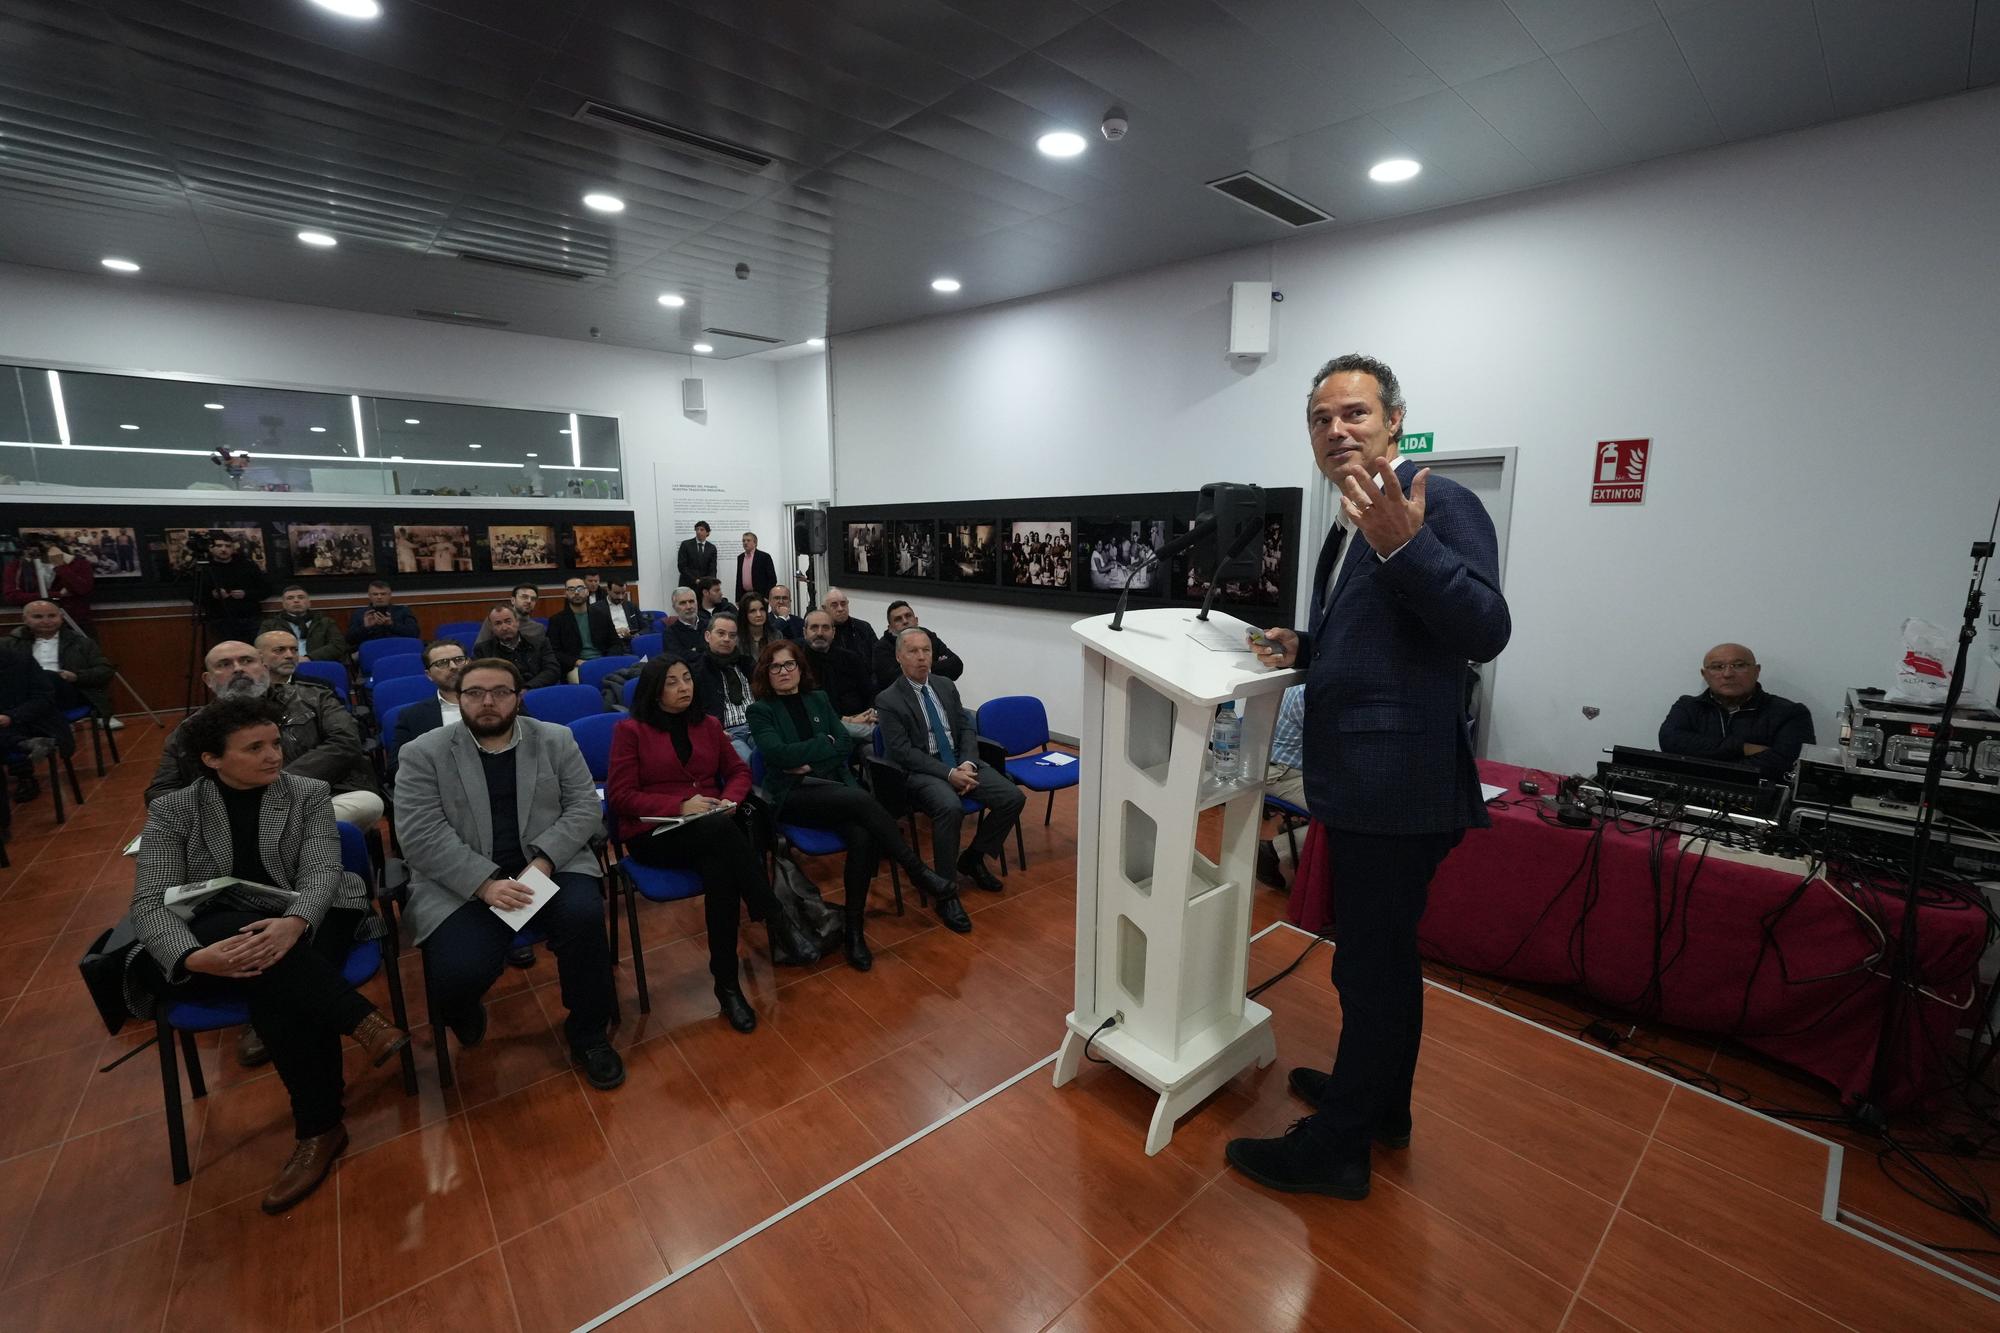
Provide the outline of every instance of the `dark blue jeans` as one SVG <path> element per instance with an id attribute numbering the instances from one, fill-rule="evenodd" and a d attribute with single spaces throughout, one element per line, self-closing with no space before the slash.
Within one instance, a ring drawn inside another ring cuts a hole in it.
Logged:
<path id="1" fill-rule="evenodd" d="M 568 1012 L 564 1030 L 573 1049 L 581 1050 L 603 1042 L 616 1005 L 601 883 L 591 875 L 557 872 L 553 877 L 560 889 L 530 920 L 527 928 L 544 936 L 557 959 L 561 998 Z M 429 984 L 441 1014 L 449 1023 L 477 1004 L 503 970 L 515 933 L 482 901 L 474 897 L 446 918 L 422 942 Z"/>

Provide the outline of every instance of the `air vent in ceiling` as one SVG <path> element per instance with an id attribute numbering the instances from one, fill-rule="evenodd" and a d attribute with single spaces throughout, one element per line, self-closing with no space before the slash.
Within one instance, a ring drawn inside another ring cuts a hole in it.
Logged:
<path id="1" fill-rule="evenodd" d="M 704 333 L 737 339 L 774 345 L 780 345 L 784 340 L 780 338 L 714 327 L 704 328 Z"/>
<path id="2" fill-rule="evenodd" d="M 628 109 L 592 100 L 585 100 L 574 114 L 574 119 L 650 139 L 662 146 L 680 152 L 689 153 L 748 171 L 758 171 L 770 165 L 774 159 L 752 149 L 667 123 Z"/>
<path id="3" fill-rule="evenodd" d="M 462 311 L 452 311 L 418 308 L 413 310 L 413 314 L 420 318 L 457 324 L 496 329 L 511 326 L 509 320 Z"/>
<path id="4" fill-rule="evenodd" d="M 1241 172 L 1209 182 L 1208 186 L 1246 206 L 1293 227 L 1303 227 L 1331 220 L 1330 215 L 1249 172 Z"/>
<path id="5" fill-rule="evenodd" d="M 578 270 L 540 264 L 487 253 L 468 251 L 458 251 L 457 256 L 460 260 L 573 281 L 580 281 L 591 275 Z"/>

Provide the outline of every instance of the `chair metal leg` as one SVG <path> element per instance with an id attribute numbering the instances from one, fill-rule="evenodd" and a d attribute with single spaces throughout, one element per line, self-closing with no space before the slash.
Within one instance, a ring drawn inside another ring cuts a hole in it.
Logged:
<path id="1" fill-rule="evenodd" d="M 67 775 L 72 795 L 76 804 L 80 805 L 84 804 L 84 797 L 81 791 L 80 782 L 75 772 L 72 757 L 68 754 L 61 755 L 62 766 Z"/>
<path id="2" fill-rule="evenodd" d="M 102 725 L 105 741 L 107 745 L 114 765 L 122 762 L 117 746 L 116 732 L 109 726 L 110 718 L 97 719 Z"/>
<path id="3" fill-rule="evenodd" d="M 645 1014 L 650 1012 L 650 992 L 645 970 L 636 902 L 638 894 L 629 883 L 624 887 L 631 940 L 635 980 L 639 998 L 640 1013 Z"/>
<path id="4" fill-rule="evenodd" d="M 396 946 L 396 928 L 393 921 L 388 921 L 388 931 L 379 943 L 383 956 L 390 998 L 392 1019 L 405 1033 L 411 1031 L 405 995 L 400 974 L 400 950 Z M 414 1096 L 417 1092 L 417 1072 L 413 1043 L 406 1043 L 399 1055 L 405 1096 Z"/>
<path id="5" fill-rule="evenodd" d="M 1027 867 L 1027 860 L 1022 830 L 1017 818 L 1015 829 L 1017 851 L 1020 868 L 1025 871 Z"/>
<path id="6" fill-rule="evenodd" d="M 613 966 L 618 964 L 620 952 L 620 935 L 618 902 L 620 877 L 614 869 L 603 881 L 607 898 L 608 932 L 610 959 Z"/>
<path id="7" fill-rule="evenodd" d="M 1052 788 L 1048 793 L 1047 805 L 1045 811 L 1045 817 L 1044 821 L 1045 827 L 1049 825 L 1052 819 L 1054 791 Z"/>
<path id="8" fill-rule="evenodd" d="M 56 750 L 51 749 L 47 760 L 54 821 L 59 827 L 66 822 L 66 816 L 58 766 Z"/>
<path id="9" fill-rule="evenodd" d="M 89 719 L 89 729 L 92 742 L 96 776 L 102 778 L 106 776 L 106 767 L 104 763 L 99 721 L 94 714 Z"/>
<path id="10" fill-rule="evenodd" d="M 198 1048 L 194 1032 L 182 1030 L 179 1034 L 182 1053 L 187 1069 L 187 1077 L 192 1096 L 196 1099 L 206 1098 L 207 1090 L 201 1068 Z"/>
<path id="11" fill-rule="evenodd" d="M 175 1185 L 183 1184 L 191 1178 L 181 1101 L 175 1041 L 162 1012 L 156 1019 L 156 1035 L 168 1131 L 172 1174 Z"/>
<path id="12" fill-rule="evenodd" d="M 905 913 L 903 891 L 899 873 L 895 862 L 892 859 L 889 863 L 889 872 L 891 876 L 895 907 L 895 915 L 901 918 Z"/>
<path id="13" fill-rule="evenodd" d="M 1297 838 L 1297 825 L 1290 817 L 1283 817 L 1281 821 L 1287 838 L 1292 861 L 1296 868 L 1298 862 L 1299 852 Z"/>

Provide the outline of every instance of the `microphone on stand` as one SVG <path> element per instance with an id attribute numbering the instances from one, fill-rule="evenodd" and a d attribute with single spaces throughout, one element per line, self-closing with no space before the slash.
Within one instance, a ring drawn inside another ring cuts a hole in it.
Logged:
<path id="1" fill-rule="evenodd" d="M 1261 553 L 1247 570 L 1243 553 L 1254 534 L 1261 530 L 1265 514 L 1264 496 L 1260 485 L 1238 483 L 1211 483 L 1200 488 L 1196 518 L 1188 531 L 1168 541 L 1130 571 L 1109 629 L 1122 632 L 1122 618 L 1127 608 L 1134 575 L 1151 565 L 1204 542 L 1202 554 L 1213 557 L 1205 562 L 1197 558 L 1197 564 L 1213 564 L 1210 578 L 1211 592 L 1223 577 L 1249 577 L 1261 572 Z M 1200 617 L 1206 619 L 1207 604 L 1205 600 Z"/>

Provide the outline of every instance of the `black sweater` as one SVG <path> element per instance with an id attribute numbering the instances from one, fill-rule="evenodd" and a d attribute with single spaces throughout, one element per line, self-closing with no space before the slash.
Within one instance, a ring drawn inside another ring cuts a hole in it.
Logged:
<path id="1" fill-rule="evenodd" d="M 1708 692 L 1679 698 L 1660 728 L 1659 747 L 1663 752 L 1701 758 L 1749 763 L 1770 779 L 1780 778 L 1796 763 L 1802 746 L 1816 742 L 1811 714 L 1804 705 L 1767 693 L 1760 685 L 1734 714 L 1727 713 Z M 1768 747 L 1761 753 L 1745 756 L 1742 749 L 1746 743 Z"/>

